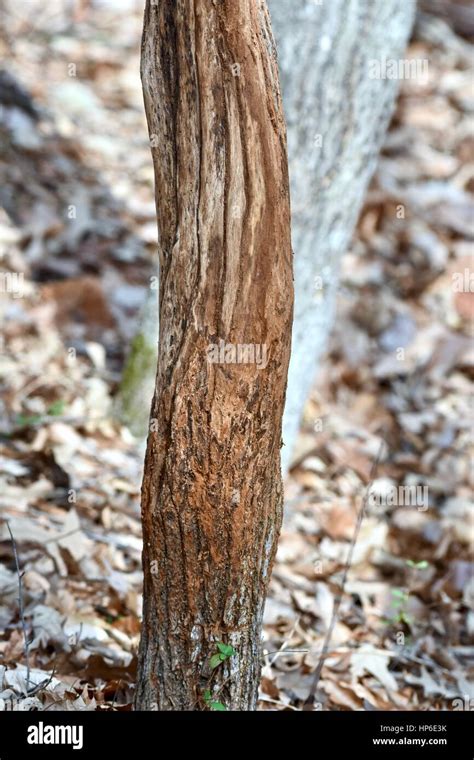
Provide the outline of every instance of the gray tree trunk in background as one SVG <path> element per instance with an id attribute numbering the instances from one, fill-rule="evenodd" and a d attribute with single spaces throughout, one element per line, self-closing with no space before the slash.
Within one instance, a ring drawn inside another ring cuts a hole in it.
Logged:
<path id="1" fill-rule="evenodd" d="M 301 419 L 332 324 L 341 258 L 348 248 L 391 116 L 398 87 L 397 80 L 371 78 L 370 61 L 403 58 L 414 15 L 414 2 L 410 0 L 299 0 L 268 0 L 278 51 L 288 135 L 292 216 L 292 243 L 294 252 L 295 306 L 292 346 L 283 430 L 282 468 L 285 473 L 289 466 Z"/>
<path id="2" fill-rule="evenodd" d="M 144 439 L 148 431 L 151 403 L 155 387 L 155 383 L 158 354 L 159 318 L 158 293 L 157 289 L 151 287 L 140 314 L 138 330 L 132 342 L 122 376 L 119 392 L 116 399 L 115 412 L 120 419 L 138 439 Z M 155 274 L 154 283 L 159 279 Z"/>
<path id="3" fill-rule="evenodd" d="M 295 309 L 292 350 L 283 428 L 282 472 L 288 471 L 301 419 L 332 324 L 339 274 L 340 259 L 348 247 L 391 116 L 399 83 L 397 79 L 374 78 L 370 62 L 403 59 L 415 12 L 415 0 L 268 0 L 277 43 L 287 125 L 290 170 L 295 286 Z M 128 385 L 127 421 L 137 430 L 138 413 L 134 413 L 129 398 L 136 399 L 137 411 L 150 406 L 151 398 L 145 400 L 141 392 L 131 393 Z M 156 350 L 156 335 L 147 331 L 142 342 Z M 144 311 L 156 315 L 156 298 L 152 292 Z M 123 377 L 125 385 L 138 373 L 128 370 Z M 135 350 L 129 361 L 141 361 Z M 145 316 L 142 323 L 149 325 L 151 321 Z"/>

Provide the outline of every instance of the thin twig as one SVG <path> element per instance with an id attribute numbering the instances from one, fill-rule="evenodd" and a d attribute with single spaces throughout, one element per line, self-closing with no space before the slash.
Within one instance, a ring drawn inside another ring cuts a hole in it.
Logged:
<path id="1" fill-rule="evenodd" d="M 220 695 L 224 688 L 230 681 L 232 677 L 232 673 L 226 678 L 225 678 L 221 685 L 219 687 L 212 695 L 214 701 L 216 697 Z"/>
<path id="2" fill-rule="evenodd" d="M 289 634 L 280 647 L 278 652 L 272 653 L 266 653 L 268 658 L 271 654 L 275 655 L 269 663 L 270 667 L 272 666 L 275 661 L 278 654 L 286 652 L 286 648 L 295 633 L 298 626 L 300 620 L 300 616 L 298 616 L 295 621 Z"/>
<path id="3" fill-rule="evenodd" d="M 24 612 L 23 595 L 23 590 L 22 573 L 20 569 L 18 554 L 14 537 L 8 520 L 5 520 L 10 537 L 13 550 L 14 557 L 18 579 L 19 595 L 19 612 L 24 640 L 24 646 L 26 665 L 26 690 L 27 696 L 29 691 L 30 674 L 29 651 L 29 646 L 27 629 Z"/>
<path id="4" fill-rule="evenodd" d="M 270 665 L 271 666 L 274 662 L 277 656 L 292 654 L 306 654 L 310 652 L 310 649 L 281 649 L 270 652 L 265 652 L 265 655 L 269 657 L 273 655 L 275 656 Z"/>
<path id="5" fill-rule="evenodd" d="M 118 685 L 114 693 L 114 696 L 112 704 L 112 709 L 116 708 L 115 707 L 116 700 L 118 693 L 119 690 L 122 683 L 122 679 L 119 679 Z"/>
<path id="6" fill-rule="evenodd" d="M 328 654 L 333 632 L 337 621 L 341 603 L 345 590 L 348 575 L 352 562 L 355 547 L 359 534 L 365 513 L 369 494 L 377 473 L 378 468 L 385 445 L 383 438 L 376 458 L 373 463 L 368 484 L 358 514 L 353 536 L 352 538 L 339 592 L 335 600 L 331 620 L 326 634 L 322 651 L 314 676 L 308 696 L 303 705 L 303 710 L 307 711 L 312 709 L 314 705 L 323 666 Z"/>
<path id="7" fill-rule="evenodd" d="M 265 695 L 259 698 L 259 701 L 274 704 L 285 708 L 286 709 L 293 711 L 302 711 L 298 708 L 290 704 L 287 704 L 278 700 L 274 699 L 271 698 Z"/>
<path id="8" fill-rule="evenodd" d="M 46 711 L 55 706 L 70 700 L 66 697 L 63 697 L 57 700 L 52 700 L 50 704 L 45 707 L 43 707 L 43 711 Z M 75 684 L 81 679 L 78 677 L 67 687 L 71 690 L 75 689 Z M 70 701 L 76 702 L 79 699 L 81 695 L 77 695 L 75 699 Z M 54 677 L 54 670 L 50 680 Z"/>
<path id="9" fill-rule="evenodd" d="M 56 660 L 54 661 L 51 673 L 46 680 L 45 679 L 38 684 L 32 687 L 28 692 L 28 696 L 30 697 L 46 689 L 50 683 L 51 683 L 55 676 L 56 670 Z"/>

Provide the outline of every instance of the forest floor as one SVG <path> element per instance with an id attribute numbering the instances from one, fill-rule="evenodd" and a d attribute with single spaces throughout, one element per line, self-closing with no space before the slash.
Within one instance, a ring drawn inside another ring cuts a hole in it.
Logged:
<path id="1" fill-rule="evenodd" d="M 472 420 L 469 394 L 473 363 L 472 342 L 473 293 L 469 283 L 474 181 L 473 95 L 469 72 L 470 46 L 439 19 L 424 15 L 417 24 L 409 54 L 430 61 L 427 81 L 403 81 L 396 113 L 349 252 L 344 258 L 337 323 L 306 413 L 295 462 L 286 486 L 286 517 L 265 613 L 263 674 L 260 709 L 300 710 L 310 690 L 338 596 L 361 508 L 364 512 L 315 700 L 321 710 L 416 710 L 467 709 L 472 698 L 474 598 L 468 447 Z M 2 289 L 0 305 L 4 325 L 1 352 L 0 508 L 5 521 L 0 522 L 0 706 L 4 709 L 130 710 L 132 702 L 141 607 L 141 538 L 139 501 L 143 448 L 114 418 L 114 400 L 123 363 L 156 262 L 156 235 L 152 169 L 139 82 L 140 9 L 130 0 L 99 4 L 93 12 L 67 16 L 60 2 L 34 3 L 36 10 L 25 15 L 10 2 L 0 45 L 9 70 L 33 97 L 20 108 L 3 108 L 0 121 L 0 250 L 4 269 L 25 275 Z M 8 527 L 14 536 L 22 578 L 23 616 L 29 639 L 29 697 L 25 697 L 27 671 L 14 550 Z M 400 487 L 417 488 L 417 504 Z M 378 457 L 370 499 L 364 499 Z"/>

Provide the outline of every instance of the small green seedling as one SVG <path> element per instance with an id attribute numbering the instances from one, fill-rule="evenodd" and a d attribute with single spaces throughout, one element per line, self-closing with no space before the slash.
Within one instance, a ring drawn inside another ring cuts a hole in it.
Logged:
<path id="1" fill-rule="evenodd" d="M 206 689 L 203 694 L 203 698 L 206 705 L 210 710 L 215 711 L 227 711 L 225 705 L 218 701 L 213 700 L 211 692 L 209 689 Z"/>
<path id="2" fill-rule="evenodd" d="M 58 399 L 47 408 L 46 415 L 27 415 L 19 414 L 16 418 L 16 425 L 20 427 L 26 427 L 41 424 L 46 417 L 63 415 L 66 403 L 64 400 Z"/>
<path id="3" fill-rule="evenodd" d="M 393 597 L 392 606 L 398 609 L 391 619 L 383 621 L 388 625 L 399 624 L 404 624 L 411 626 L 413 622 L 407 610 L 410 598 L 411 589 L 394 588 L 391 592 Z M 429 562 L 425 560 L 418 561 L 406 560 L 407 567 L 414 571 L 423 570 L 429 567 Z"/>
<path id="4" fill-rule="evenodd" d="M 216 645 L 218 651 L 210 657 L 210 665 L 211 669 L 217 668 L 220 664 L 228 659 L 236 653 L 234 648 L 231 645 L 225 644 L 221 642 L 217 642 Z"/>
<path id="5" fill-rule="evenodd" d="M 47 416 L 60 416 L 64 414 L 66 404 L 65 400 L 59 399 L 50 405 L 47 411 Z"/>
<path id="6" fill-rule="evenodd" d="M 392 607 L 398 608 L 396 613 L 395 613 L 390 621 L 391 624 L 404 623 L 409 626 L 411 625 L 412 621 L 407 612 L 407 608 L 410 597 L 410 592 L 406 590 L 396 588 L 392 590 L 392 595 L 394 598 L 392 601 Z"/>
<path id="7" fill-rule="evenodd" d="M 16 425 L 19 427 L 27 427 L 41 423 L 42 419 L 41 415 L 27 415 L 19 414 L 16 418 Z"/>
<path id="8" fill-rule="evenodd" d="M 210 667 L 213 671 L 232 656 L 236 654 L 235 650 L 231 645 L 220 642 L 216 642 L 216 647 L 217 651 L 210 657 L 209 663 Z M 203 693 L 203 700 L 208 708 L 213 711 L 225 711 L 227 710 L 226 706 L 222 703 L 213 699 L 211 691 L 207 688 Z"/>

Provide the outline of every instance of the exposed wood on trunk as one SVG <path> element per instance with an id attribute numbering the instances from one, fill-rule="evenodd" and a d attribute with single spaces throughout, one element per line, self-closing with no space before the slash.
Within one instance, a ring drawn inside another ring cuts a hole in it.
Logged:
<path id="1" fill-rule="evenodd" d="M 264 600 L 282 517 L 282 494 L 280 468 L 281 423 L 290 350 L 292 307 L 292 270 L 286 144 L 275 52 L 264 0 L 160 0 L 154 4 L 147 0 L 142 51 L 142 78 L 155 170 L 160 257 L 160 325 L 158 369 L 142 491 L 144 543 L 144 613 L 136 705 L 138 709 L 204 709 L 203 691 L 208 688 L 219 690 L 218 700 L 229 709 L 251 709 L 255 706 L 260 670 L 260 630 Z M 249 344 L 248 363 L 212 363 L 209 346 L 221 340 L 231 345 L 225 358 L 231 358 L 232 347 Z M 210 683 L 209 661 L 218 640 L 232 645 L 237 653 L 214 670 Z"/>
<path id="2" fill-rule="evenodd" d="M 403 57 L 414 16 L 414 2 L 408 0 L 333 0 L 319 4 L 310 0 L 268 0 L 278 47 L 285 109 L 287 119 L 292 205 L 292 234 L 295 257 L 295 309 L 291 358 L 283 429 L 282 470 L 284 475 L 289 466 L 305 403 L 314 381 L 319 361 L 324 350 L 333 320 L 341 257 L 347 250 L 392 112 L 399 82 L 392 79 L 374 79 L 369 76 L 369 61 Z M 131 412 L 122 418 L 128 425 L 134 408 L 143 397 L 142 388 L 137 384 L 137 392 L 130 391 L 124 399 Z M 155 307 L 152 295 L 147 301 L 146 312 L 154 314 Z M 143 363 L 139 355 L 131 374 L 137 376 Z M 137 411 L 134 427 L 140 435 L 140 427 L 136 422 L 142 415 Z M 147 336 L 142 333 L 144 343 L 148 343 Z"/>

